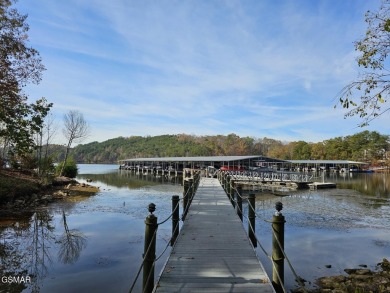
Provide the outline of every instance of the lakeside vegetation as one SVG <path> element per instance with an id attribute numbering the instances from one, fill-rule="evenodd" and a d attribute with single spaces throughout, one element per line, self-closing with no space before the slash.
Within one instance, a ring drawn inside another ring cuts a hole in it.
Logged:
<path id="1" fill-rule="evenodd" d="M 172 135 L 119 137 L 102 142 L 94 142 L 79 145 L 71 150 L 71 154 L 78 163 L 117 163 L 118 160 L 130 158 L 143 157 L 201 156 L 248 155 L 260 155 L 289 160 L 307 159 L 320 160 L 352 160 L 368 162 L 373 165 L 379 164 L 388 164 L 387 158 L 390 147 L 390 136 L 373 131 L 363 131 L 353 135 L 342 137 L 338 137 L 314 143 L 306 141 L 299 141 L 287 142 L 269 138 L 241 137 L 235 134 L 208 136 L 199 136 L 183 134 Z M 58 151 L 57 161 L 61 161 L 63 152 L 59 146 L 52 146 L 55 150 L 54 157 Z"/>

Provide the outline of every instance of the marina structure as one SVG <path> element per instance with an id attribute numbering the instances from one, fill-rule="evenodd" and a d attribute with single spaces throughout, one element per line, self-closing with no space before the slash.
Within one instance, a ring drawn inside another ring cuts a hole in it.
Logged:
<path id="1" fill-rule="evenodd" d="M 183 157 L 168 157 L 146 158 L 136 158 L 120 160 L 120 168 L 126 170 L 134 170 L 140 172 L 149 172 L 157 174 L 181 174 L 184 169 L 210 170 L 235 171 L 249 171 L 258 170 L 287 171 L 306 172 L 319 171 L 352 172 L 366 171 L 367 163 L 347 160 L 284 160 L 258 155 L 250 156 L 205 156 Z"/>
<path id="2" fill-rule="evenodd" d="M 219 169 L 224 167 L 228 170 L 243 169 L 258 168 L 262 167 L 267 168 L 271 168 L 278 169 L 288 161 L 261 156 L 254 156 L 207 156 L 185 157 L 171 157 L 149 158 L 136 158 L 121 160 L 119 161 L 121 169 L 138 170 L 153 170 L 156 172 L 176 171 L 180 173 L 186 168 L 193 169 L 203 169 L 212 168 Z"/>

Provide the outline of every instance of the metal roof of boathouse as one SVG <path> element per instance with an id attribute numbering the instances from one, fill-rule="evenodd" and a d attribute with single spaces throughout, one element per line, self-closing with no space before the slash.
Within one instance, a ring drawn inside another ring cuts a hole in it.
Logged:
<path id="1" fill-rule="evenodd" d="M 365 165 L 368 163 L 355 161 L 345 160 L 285 160 L 268 157 L 260 155 L 247 155 L 245 156 L 199 156 L 177 157 L 158 157 L 136 158 L 127 159 L 119 160 L 120 163 L 123 164 L 127 162 L 130 163 L 148 162 L 150 163 L 154 162 L 179 163 L 186 163 L 190 162 L 195 163 L 225 163 L 229 164 L 250 162 L 250 161 L 254 162 L 277 163 L 284 163 L 298 165 L 319 165 L 338 166 Z"/>
<path id="2" fill-rule="evenodd" d="M 366 165 L 369 163 L 355 161 L 343 160 L 286 160 L 289 162 L 295 164 L 314 164 L 333 165 Z"/>
<path id="3" fill-rule="evenodd" d="M 254 160 L 270 162 L 289 162 L 287 161 L 263 156 L 259 155 L 253 155 L 249 156 L 205 156 L 183 157 L 166 157 L 144 158 L 135 158 L 129 159 L 119 160 L 119 162 L 177 162 L 230 162 L 250 160 Z"/>

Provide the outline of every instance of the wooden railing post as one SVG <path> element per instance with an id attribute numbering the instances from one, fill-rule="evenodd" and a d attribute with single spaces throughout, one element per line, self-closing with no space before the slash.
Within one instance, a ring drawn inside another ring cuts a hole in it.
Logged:
<path id="1" fill-rule="evenodd" d="M 227 176 L 226 171 L 223 171 L 222 178 L 222 186 L 225 191 L 226 191 L 226 186 Z"/>
<path id="2" fill-rule="evenodd" d="M 187 208 L 187 212 L 188 210 L 188 209 L 192 201 L 192 199 L 195 193 L 194 178 L 190 178 L 188 179 L 189 189 L 189 196 L 187 204 L 188 205 Z"/>
<path id="3" fill-rule="evenodd" d="M 145 222 L 145 236 L 144 251 L 143 258 L 144 256 L 143 277 L 143 292 L 148 293 L 152 293 L 154 286 L 154 262 L 156 258 L 155 252 L 156 250 L 156 232 L 158 226 L 157 223 L 157 217 L 153 213 L 155 210 L 155 204 L 151 203 L 148 207 L 150 214 L 146 217 Z"/>
<path id="4" fill-rule="evenodd" d="M 228 175 L 226 177 L 226 185 L 225 192 L 226 192 L 228 197 L 230 197 L 231 184 L 230 186 L 231 177 L 232 176 Z"/>
<path id="5" fill-rule="evenodd" d="M 183 194 L 183 209 L 182 220 L 184 221 L 186 216 L 187 208 L 189 201 L 190 195 L 189 184 L 188 180 L 184 180 L 183 184 L 184 189 Z"/>
<path id="6" fill-rule="evenodd" d="M 179 232 L 179 200 L 180 200 L 178 195 L 173 195 L 172 198 L 172 231 L 171 246 L 173 246 L 178 236 Z"/>
<path id="7" fill-rule="evenodd" d="M 283 292 L 284 276 L 284 256 L 283 252 L 284 248 L 284 232 L 285 218 L 281 212 L 283 205 L 280 201 L 275 204 L 276 211 L 272 219 L 272 228 L 273 232 L 272 243 L 272 248 L 273 246 L 272 252 L 273 268 L 272 283 L 276 292 L 278 293 Z"/>
<path id="8" fill-rule="evenodd" d="M 243 221 L 242 206 L 242 187 L 243 186 L 239 185 L 237 187 L 237 193 L 236 197 L 237 205 L 237 214 L 239 217 L 241 221 Z"/>
<path id="9" fill-rule="evenodd" d="M 231 179 L 230 182 L 230 189 L 229 196 L 232 206 L 235 207 L 235 200 L 234 198 L 235 190 L 234 186 L 235 188 L 235 181 Z"/>
<path id="10" fill-rule="evenodd" d="M 255 212 L 255 194 L 249 194 L 248 201 L 248 231 L 249 237 L 254 247 L 257 247 L 257 244 L 255 232 L 255 221 L 256 217 Z"/>

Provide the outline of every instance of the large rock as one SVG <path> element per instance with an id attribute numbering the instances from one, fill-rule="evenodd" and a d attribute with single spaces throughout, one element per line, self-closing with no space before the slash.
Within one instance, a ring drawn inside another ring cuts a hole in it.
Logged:
<path id="1" fill-rule="evenodd" d="M 390 272 L 390 264 L 389 259 L 388 261 L 385 257 L 382 262 L 381 264 L 380 262 L 380 265 L 383 271 Z"/>
<path id="2" fill-rule="evenodd" d="M 334 276 L 324 277 L 317 279 L 317 285 L 324 289 L 334 289 L 338 288 L 341 283 L 345 282 L 347 278 L 346 277 L 342 275 L 337 275 L 339 276 Z"/>
<path id="3" fill-rule="evenodd" d="M 62 176 L 58 176 L 60 177 L 55 177 L 53 180 L 53 185 L 60 186 L 62 186 L 67 185 L 74 182 L 74 179 L 68 177 Z"/>

